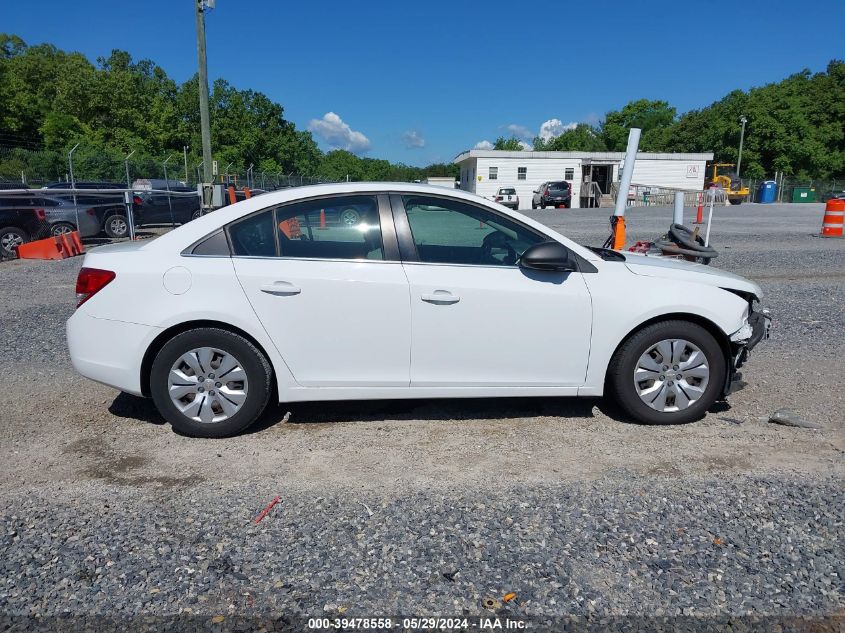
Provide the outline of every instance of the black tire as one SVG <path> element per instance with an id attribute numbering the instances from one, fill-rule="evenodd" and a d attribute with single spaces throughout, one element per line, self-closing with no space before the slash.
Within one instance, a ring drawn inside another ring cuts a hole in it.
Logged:
<path id="1" fill-rule="evenodd" d="M 14 259 L 18 257 L 17 247 L 30 241 L 29 235 L 24 231 L 16 227 L 2 227 L 0 230 L 0 258 Z"/>
<path id="2" fill-rule="evenodd" d="M 537 206 L 536 205 L 532 200 L 531 208 L 532 210 L 536 210 Z"/>
<path id="3" fill-rule="evenodd" d="M 743 201 L 743 198 L 729 198 L 729 203 L 732 205 L 741 205 Z"/>
<path id="4" fill-rule="evenodd" d="M 190 218 L 191 221 L 197 219 L 203 215 L 202 209 L 198 209 L 194 211 L 193 212 Z"/>
<path id="5" fill-rule="evenodd" d="M 52 236 L 58 236 L 63 234 L 67 234 L 71 232 L 76 231 L 76 227 L 72 224 L 68 222 L 59 222 L 51 225 L 50 232 Z"/>
<path id="6" fill-rule="evenodd" d="M 103 230 L 108 237 L 115 239 L 124 238 L 129 236 L 129 224 L 125 215 L 121 213 L 113 213 L 105 218 L 103 225 Z"/>
<path id="7" fill-rule="evenodd" d="M 546 204 L 544 200 L 541 200 L 540 204 L 540 208 L 544 210 L 546 209 Z"/>
<path id="8" fill-rule="evenodd" d="M 263 353 L 252 342 L 237 334 L 220 328 L 199 328 L 179 334 L 166 343 L 157 354 L 151 368 L 150 377 L 150 390 L 157 409 L 176 431 L 190 437 L 219 438 L 234 436 L 254 423 L 267 406 L 272 390 L 272 368 Z M 168 377 L 172 367 L 182 355 L 189 351 L 201 347 L 212 347 L 234 355 L 240 362 L 246 373 L 249 386 L 245 401 L 236 413 L 223 421 L 204 423 L 196 421 L 181 413 L 171 399 L 168 390 Z"/>
<path id="9" fill-rule="evenodd" d="M 638 422 L 654 425 L 685 424 L 700 419 L 719 397 L 725 382 L 727 368 L 723 351 L 714 337 L 704 328 L 688 321 L 671 320 L 656 323 L 645 327 L 634 334 L 617 349 L 608 367 L 606 383 L 607 392 L 625 412 Z M 697 346 L 705 355 L 711 373 L 703 395 L 686 409 L 670 412 L 657 411 L 642 401 L 637 393 L 633 378 L 636 364 L 649 348 L 659 342 L 668 339 L 683 339 Z"/>

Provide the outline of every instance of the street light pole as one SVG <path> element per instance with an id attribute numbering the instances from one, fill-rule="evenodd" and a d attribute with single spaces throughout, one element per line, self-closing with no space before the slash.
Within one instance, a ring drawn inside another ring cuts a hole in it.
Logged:
<path id="1" fill-rule="evenodd" d="M 737 179 L 740 179 L 740 172 L 741 166 L 745 127 L 748 120 L 745 115 L 740 116 L 740 121 L 742 125 L 741 130 L 741 136 L 740 140 L 738 156 L 736 173 Z"/>
<path id="2" fill-rule="evenodd" d="M 188 165 L 187 154 L 187 149 L 190 147 L 186 145 L 183 148 L 184 163 L 185 177 L 185 184 L 188 185 L 189 183 Z"/>
<path id="3" fill-rule="evenodd" d="M 199 94 L 203 165 L 203 183 L 212 183 L 212 159 L 209 108 L 209 94 L 206 52 L 205 21 L 204 12 L 214 7 L 214 0 L 195 0 L 198 66 Z"/>

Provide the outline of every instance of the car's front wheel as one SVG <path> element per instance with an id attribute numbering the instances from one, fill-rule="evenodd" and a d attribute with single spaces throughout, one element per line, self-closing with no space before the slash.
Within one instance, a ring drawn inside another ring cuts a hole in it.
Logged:
<path id="1" fill-rule="evenodd" d="M 194 437 L 219 438 L 234 435 L 245 429 L 257 419 L 266 407 L 271 391 L 271 368 L 263 353 L 251 342 L 238 334 L 219 328 L 198 328 L 177 335 L 163 346 L 153 361 L 150 377 L 150 392 L 161 415 L 179 432 Z"/>
<path id="2" fill-rule="evenodd" d="M 717 341 L 705 328 L 687 321 L 673 320 L 652 324 L 635 333 L 615 353 L 608 370 L 607 389 L 625 412 L 638 421 L 648 424 L 678 424 L 690 422 L 702 417 L 717 399 L 724 384 L 727 370 L 724 355 Z"/>

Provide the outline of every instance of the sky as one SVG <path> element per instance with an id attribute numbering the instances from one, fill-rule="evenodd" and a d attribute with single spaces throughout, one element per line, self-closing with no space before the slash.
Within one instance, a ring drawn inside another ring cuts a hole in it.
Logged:
<path id="1" fill-rule="evenodd" d="M 300 129 L 310 129 L 322 149 L 346 148 L 360 155 L 419 165 L 450 161 L 460 152 L 513 134 L 529 142 L 536 135 L 552 136 L 579 122 L 597 123 L 605 113 L 638 98 L 667 100 L 681 112 L 706 106 L 731 91 L 766 84 L 806 68 L 822 72 L 830 59 L 845 57 L 845 0 L 813 0 L 800 4 L 778 0 L 721 1 L 608 0 L 597 2 L 427 0 L 423 2 L 364 0 L 305 2 L 294 0 L 221 0 L 206 14 L 209 79 L 224 78 L 238 88 L 259 90 L 284 106 L 286 117 Z M 197 71 L 194 0 L 77 0 L 73 1 L 39 0 L 36 14 L 32 0 L 0 0 L 0 31 L 17 34 L 29 44 L 46 43 L 85 54 L 92 61 L 116 48 L 128 51 L 135 59 L 150 58 L 181 83 Z"/>

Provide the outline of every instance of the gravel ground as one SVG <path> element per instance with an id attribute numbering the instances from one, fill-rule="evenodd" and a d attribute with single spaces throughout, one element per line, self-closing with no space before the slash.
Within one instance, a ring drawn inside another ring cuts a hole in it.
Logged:
<path id="1" fill-rule="evenodd" d="M 226 441 L 194 440 L 173 434 L 148 402 L 84 380 L 71 371 L 62 326 L 72 310 L 73 283 L 81 261 L 45 262 L 14 261 L 0 263 L 0 501 L 0 626 L 58 628 L 85 616 L 102 618 L 93 626 L 169 626 L 306 628 L 306 617 L 502 615 L 559 629 L 549 618 L 570 615 L 641 628 L 645 617 L 686 617 L 695 627 L 756 616 L 763 631 L 775 625 L 765 617 L 828 616 L 827 631 L 845 626 L 844 425 L 841 378 L 845 323 L 845 240 L 818 239 L 822 205 L 746 205 L 716 209 L 712 240 L 721 254 L 714 264 L 761 282 L 775 316 L 775 336 L 757 349 L 743 372 L 745 386 L 698 423 L 657 429 L 627 424 L 604 400 L 531 399 L 383 402 L 306 403 L 271 408 L 253 432 Z M 533 211 L 532 216 L 585 243 L 599 244 L 607 235 L 607 210 Z M 654 238 L 666 229 L 671 210 L 650 208 L 629 211 L 629 240 Z M 824 427 L 818 431 L 769 425 L 768 415 L 783 406 Z M 257 527 L 251 521 L 277 493 L 283 499 Z M 485 596 L 500 601 L 491 611 L 481 606 Z M 504 604 L 501 597 L 512 590 L 518 598 Z M 291 422 L 279 423 L 289 409 Z"/>

